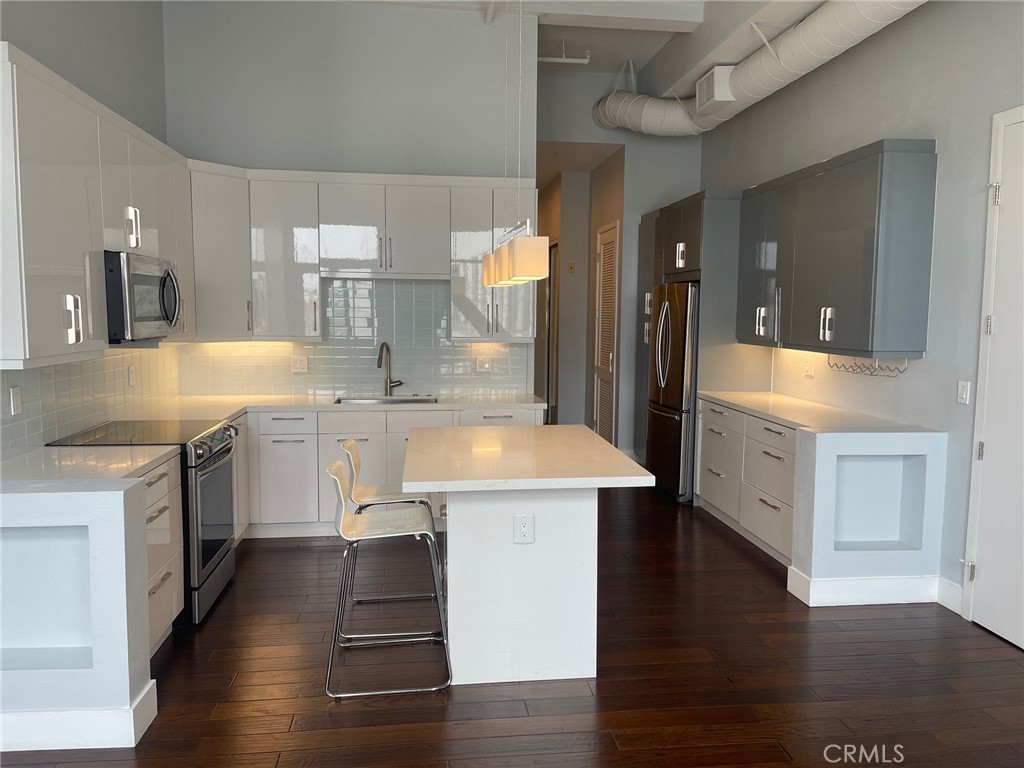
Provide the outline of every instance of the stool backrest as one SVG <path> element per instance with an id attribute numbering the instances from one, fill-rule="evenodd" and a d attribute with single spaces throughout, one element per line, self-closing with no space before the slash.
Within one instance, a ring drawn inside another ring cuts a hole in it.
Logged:
<path id="1" fill-rule="evenodd" d="M 351 498 L 352 478 L 353 473 L 350 454 L 342 449 L 342 458 L 332 463 L 326 468 L 326 472 L 334 480 L 338 498 L 335 517 L 335 528 L 342 537 L 351 540 L 351 535 L 346 535 L 346 530 L 351 534 L 352 522 L 356 516 L 354 503 Z"/>
<path id="2" fill-rule="evenodd" d="M 361 470 L 361 459 L 357 441 L 350 438 L 345 440 L 341 444 L 342 449 L 350 455 L 353 469 L 353 483 L 352 481 L 353 492 L 359 485 L 359 481 Z"/>

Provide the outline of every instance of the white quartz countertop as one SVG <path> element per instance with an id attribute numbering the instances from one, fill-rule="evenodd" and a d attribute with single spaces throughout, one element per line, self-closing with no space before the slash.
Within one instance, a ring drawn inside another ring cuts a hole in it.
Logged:
<path id="1" fill-rule="evenodd" d="M 43 447 L 5 459 L 0 465 L 0 489 L 6 492 L 31 490 L 38 491 L 44 486 L 49 487 L 62 481 L 103 480 L 116 480 L 139 477 L 163 463 L 180 455 L 180 449 L 175 446 L 70 446 L 66 447 Z"/>
<path id="2" fill-rule="evenodd" d="M 491 490 L 519 490 L 654 486 L 654 476 L 586 427 L 575 425 L 461 427 L 451 428 L 417 428 L 410 430 L 403 482 L 404 492 L 445 492 Z"/>
<path id="3" fill-rule="evenodd" d="M 934 430 L 884 419 L 858 412 L 846 410 L 771 392 L 699 391 L 697 397 L 796 429 L 802 428 L 824 432 L 929 432 Z"/>

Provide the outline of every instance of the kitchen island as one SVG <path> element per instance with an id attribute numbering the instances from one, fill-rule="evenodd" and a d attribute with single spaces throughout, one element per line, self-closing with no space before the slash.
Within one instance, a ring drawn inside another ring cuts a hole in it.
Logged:
<path id="1" fill-rule="evenodd" d="M 654 486 L 654 476 L 584 426 L 571 425 L 536 426 L 420 428 L 411 430 L 403 478 L 404 492 L 447 493 L 448 623 L 453 684 L 462 684 L 594 677 L 596 673 L 597 595 L 597 513 L 599 488 Z"/>

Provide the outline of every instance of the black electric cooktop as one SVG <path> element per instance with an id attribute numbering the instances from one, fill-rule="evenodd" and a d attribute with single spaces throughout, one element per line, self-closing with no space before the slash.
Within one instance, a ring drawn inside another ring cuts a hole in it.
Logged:
<path id="1" fill-rule="evenodd" d="M 48 444 L 52 446 L 105 446 L 128 445 L 183 445 L 224 423 L 220 420 L 117 420 L 104 423 L 83 431 L 58 439 Z"/>

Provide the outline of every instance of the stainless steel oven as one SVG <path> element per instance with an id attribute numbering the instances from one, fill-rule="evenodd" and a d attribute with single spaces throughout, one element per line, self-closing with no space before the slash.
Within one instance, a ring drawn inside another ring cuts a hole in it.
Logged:
<path id="1" fill-rule="evenodd" d="M 164 338 L 181 332 L 182 298 L 174 263 L 146 255 L 124 252 L 104 251 L 104 258 L 108 329 L 108 341 L 112 343 Z"/>

